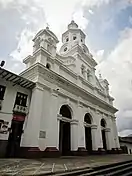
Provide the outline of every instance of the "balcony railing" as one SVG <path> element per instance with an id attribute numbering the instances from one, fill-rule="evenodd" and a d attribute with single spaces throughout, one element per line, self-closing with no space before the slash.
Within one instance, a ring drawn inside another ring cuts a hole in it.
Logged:
<path id="1" fill-rule="evenodd" d="M 20 105 L 15 105 L 14 109 L 12 110 L 15 112 L 26 114 L 28 113 L 28 108 Z"/>

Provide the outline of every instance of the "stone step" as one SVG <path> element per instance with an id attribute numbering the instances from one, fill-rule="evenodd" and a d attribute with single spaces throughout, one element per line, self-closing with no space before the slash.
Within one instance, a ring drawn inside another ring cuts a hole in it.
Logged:
<path id="1" fill-rule="evenodd" d="M 100 175 L 101 176 L 103 173 L 103 175 L 105 174 L 109 175 L 107 174 L 112 174 L 112 172 L 114 173 L 115 171 L 115 174 L 118 170 L 118 173 L 121 169 L 123 173 L 128 169 L 129 170 L 132 166 L 132 160 L 128 160 L 130 161 L 127 161 L 116 163 L 111 164 L 107 165 L 109 164 L 105 165 L 96 167 L 92 169 L 92 167 L 90 170 L 90 168 L 78 170 L 74 171 L 61 173 L 57 174 L 52 174 L 58 176 L 63 176 L 67 175 L 71 176 L 76 175 L 89 176 L 87 175 L 92 176 Z M 118 175 L 117 173 L 116 175 Z"/>
<path id="2" fill-rule="evenodd" d="M 97 168 L 99 169 L 94 168 L 96 169 L 94 169 L 95 171 L 84 174 L 81 175 L 84 176 L 94 176 L 98 175 L 99 176 L 103 174 L 113 176 L 111 175 L 115 175 L 111 173 L 115 173 L 116 171 L 120 172 L 118 171 L 121 170 L 122 168 L 122 170 L 128 167 L 131 167 L 132 164 L 132 160 L 130 164 L 129 162 L 127 163 L 122 163 L 124 164 L 121 163 L 117 165 L 110 167 L 102 169 Z"/>
<path id="3" fill-rule="evenodd" d="M 92 169 L 88 168 L 89 169 L 81 170 L 80 169 L 78 170 L 70 171 L 58 174 L 54 174 L 57 176 L 76 176 L 82 174 L 82 172 L 85 173 L 93 171 Z"/>
<path id="4" fill-rule="evenodd" d="M 111 176 L 120 175 L 122 174 L 118 174 L 119 172 L 123 174 L 125 174 L 127 171 L 128 169 L 129 173 L 131 169 L 132 171 L 132 160 L 128 160 L 128 161 L 121 162 L 109 164 L 104 165 L 100 166 L 97 166 L 93 168 L 86 167 L 86 168 L 77 169 L 64 171 L 52 172 L 48 173 L 38 174 L 36 174 L 40 176 L 44 175 L 42 176 L 47 175 L 62 176 L 80 176 L 78 175 L 85 176 L 102 176 L 106 175 Z"/>
<path id="5" fill-rule="evenodd" d="M 132 176 L 132 169 L 131 167 L 131 171 L 128 172 L 122 175 L 123 176 Z"/>
<path id="6" fill-rule="evenodd" d="M 106 175 L 108 176 L 120 175 L 130 172 L 132 169 L 132 163 L 130 166 L 116 171 L 109 174 Z"/>

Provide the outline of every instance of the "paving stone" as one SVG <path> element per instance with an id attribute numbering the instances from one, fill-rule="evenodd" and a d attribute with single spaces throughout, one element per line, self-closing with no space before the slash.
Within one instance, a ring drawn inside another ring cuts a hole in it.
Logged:
<path id="1" fill-rule="evenodd" d="M 110 163 L 122 161 L 130 159 L 132 159 L 132 157 L 129 155 L 110 155 L 106 156 L 98 156 L 80 157 L 70 157 L 51 159 L 46 158 L 40 159 L 0 159 L 0 175 L 15 175 L 17 176 L 22 175 L 20 176 L 29 175 L 36 175 L 41 173 L 45 173 L 61 171 L 77 169 L 80 169 L 86 167 L 93 167 Z"/>

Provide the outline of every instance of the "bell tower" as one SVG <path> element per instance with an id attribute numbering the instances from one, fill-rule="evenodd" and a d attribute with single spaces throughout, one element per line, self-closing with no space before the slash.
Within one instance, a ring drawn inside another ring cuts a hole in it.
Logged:
<path id="1" fill-rule="evenodd" d="M 62 55 L 66 55 L 74 46 L 79 45 L 81 48 L 82 46 L 83 51 L 87 53 L 88 51 L 88 49 L 85 44 L 85 40 L 86 36 L 82 30 L 78 28 L 78 26 L 74 21 L 73 19 L 69 25 L 68 24 L 67 30 L 66 32 L 62 34 L 62 42 L 63 44 L 60 50 L 60 54 Z"/>
<path id="2" fill-rule="evenodd" d="M 48 27 L 45 28 L 47 29 L 43 29 L 38 32 L 34 38 L 33 41 L 34 42 L 33 49 L 34 52 L 41 47 L 46 50 L 53 56 L 55 56 L 56 52 L 56 46 L 58 42 L 58 40 L 54 33 L 48 29 L 50 28 Z"/>
<path id="3" fill-rule="evenodd" d="M 62 56 L 62 60 L 68 68 L 69 68 L 73 71 L 78 75 L 82 77 L 93 84 L 95 84 L 95 67 L 97 64 L 89 50 L 85 43 L 86 36 L 82 30 L 78 28 L 78 26 L 73 19 L 69 25 L 68 24 L 67 31 L 62 34 L 62 46 L 60 49 L 60 55 Z M 72 64 L 67 64 L 68 62 Z M 69 59 L 70 61 L 67 60 Z"/>
<path id="4" fill-rule="evenodd" d="M 33 55 L 31 56 L 29 56 L 22 61 L 27 65 L 27 69 L 28 68 L 34 64 L 39 62 L 40 63 L 44 65 L 44 66 L 51 67 L 52 63 L 52 59 L 56 56 L 57 43 L 59 42 L 57 37 L 56 36 L 49 28 L 50 27 L 46 27 L 46 29 L 43 29 L 39 31 L 36 35 L 33 40 L 34 43 L 33 48 Z M 48 61 L 49 60 L 51 61 Z"/>

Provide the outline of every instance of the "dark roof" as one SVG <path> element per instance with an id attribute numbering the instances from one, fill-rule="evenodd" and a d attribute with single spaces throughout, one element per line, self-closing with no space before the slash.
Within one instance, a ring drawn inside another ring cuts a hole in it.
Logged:
<path id="1" fill-rule="evenodd" d="M 35 85 L 35 83 L 27 79 L 13 73 L 9 71 L 2 68 L 0 68 L 0 77 L 1 79 L 5 79 L 5 80 L 13 83 L 13 86 L 18 85 L 25 88 L 30 89 L 34 87 Z"/>
<path id="2" fill-rule="evenodd" d="M 132 137 L 125 136 L 127 137 L 119 137 L 119 141 L 122 142 L 132 144 Z"/>

